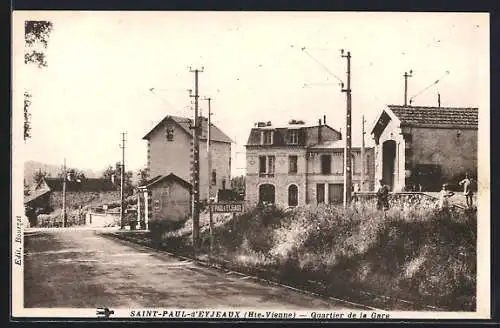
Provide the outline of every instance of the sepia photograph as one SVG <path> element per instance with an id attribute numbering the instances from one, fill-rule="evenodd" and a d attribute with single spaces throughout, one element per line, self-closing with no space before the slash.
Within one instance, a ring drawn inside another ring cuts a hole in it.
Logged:
<path id="1" fill-rule="evenodd" d="M 485 13 L 382 12 L 50 11 L 14 11 L 12 17 L 12 121 L 11 314 L 13 318 L 162 319 L 167 320 L 289 320 L 490 319 L 490 120 L 489 15 Z"/>

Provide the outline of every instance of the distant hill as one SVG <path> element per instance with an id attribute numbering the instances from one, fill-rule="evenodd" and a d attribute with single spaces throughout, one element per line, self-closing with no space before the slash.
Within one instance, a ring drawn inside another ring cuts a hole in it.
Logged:
<path id="1" fill-rule="evenodd" d="M 63 165 L 57 165 L 47 164 L 39 162 L 33 161 L 27 161 L 24 165 L 24 176 L 27 183 L 31 185 L 33 183 L 33 179 L 34 173 L 40 170 L 47 172 L 51 177 L 56 177 L 61 170 Z M 76 168 L 84 172 L 86 177 L 91 178 L 97 178 L 101 176 L 102 172 L 98 172 L 88 169 Z"/>

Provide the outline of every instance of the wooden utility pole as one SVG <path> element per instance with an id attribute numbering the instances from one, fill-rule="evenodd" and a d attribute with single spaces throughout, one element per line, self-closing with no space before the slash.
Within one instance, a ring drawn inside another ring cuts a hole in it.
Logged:
<path id="1" fill-rule="evenodd" d="M 121 181 L 120 184 L 120 216 L 121 228 L 124 229 L 126 225 L 125 223 L 124 212 L 124 190 L 125 158 L 125 144 L 126 140 L 125 138 L 126 132 L 122 132 L 122 145 L 121 143 L 120 147 L 122 150 L 122 160 L 120 170 Z"/>
<path id="2" fill-rule="evenodd" d="M 67 225 L 66 203 L 66 182 L 67 178 L 66 165 L 66 160 L 64 157 L 63 172 L 63 186 L 62 205 L 63 227 L 66 227 Z"/>
<path id="3" fill-rule="evenodd" d="M 438 108 L 439 107 L 441 107 L 441 98 L 440 93 L 437 93 Z"/>
<path id="4" fill-rule="evenodd" d="M 198 110 L 198 100 L 199 96 L 198 91 L 198 76 L 200 72 L 203 72 L 203 68 L 201 69 L 189 70 L 195 74 L 195 94 L 190 96 L 195 98 L 195 107 L 193 132 L 193 158 L 192 179 L 193 183 L 192 202 L 192 218 L 193 222 L 192 233 L 192 238 L 194 255 L 196 256 L 199 245 L 199 194 L 200 190 L 199 185 L 199 177 L 200 179 L 199 170 L 199 141 L 200 131 L 201 125 L 199 121 Z"/>
<path id="5" fill-rule="evenodd" d="M 404 78 L 404 106 L 407 106 L 407 100 L 408 82 L 408 78 L 411 77 L 412 77 L 412 70 L 410 70 L 408 74 L 408 72 L 405 72 L 403 76 Z"/>
<path id="6" fill-rule="evenodd" d="M 352 152 L 351 133 L 351 114 L 352 110 L 351 87 L 351 55 L 349 50 L 345 56 L 344 51 L 342 48 L 340 56 L 347 59 L 347 84 L 345 89 L 341 91 L 346 93 L 346 131 L 345 154 L 344 195 L 344 206 L 348 206 L 351 202 L 352 194 L 352 177 L 351 156 Z"/>
<path id="7" fill-rule="evenodd" d="M 211 107 L 211 98 L 209 97 L 204 99 L 208 101 L 208 106 L 207 143 L 207 158 L 208 166 L 207 164 L 208 170 L 207 174 L 208 180 L 208 193 L 207 198 L 209 206 L 209 221 L 210 243 L 210 255 L 214 254 L 213 253 L 214 240 L 213 235 L 214 232 L 212 206 L 211 208 L 212 198 L 211 199 L 212 192 L 212 187 L 211 175 L 212 167 L 211 144 L 211 114 L 212 116 Z"/>
<path id="8" fill-rule="evenodd" d="M 361 154 L 361 191 L 365 191 L 365 159 L 366 161 L 365 154 L 365 119 L 363 114 L 362 116 L 362 135 Z"/>

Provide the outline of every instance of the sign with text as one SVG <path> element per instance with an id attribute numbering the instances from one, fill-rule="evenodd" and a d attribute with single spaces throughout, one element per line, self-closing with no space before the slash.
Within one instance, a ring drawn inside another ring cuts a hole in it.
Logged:
<path id="1" fill-rule="evenodd" d="M 243 203 L 212 203 L 214 204 L 210 204 L 212 212 L 215 213 L 226 213 L 243 212 Z"/>

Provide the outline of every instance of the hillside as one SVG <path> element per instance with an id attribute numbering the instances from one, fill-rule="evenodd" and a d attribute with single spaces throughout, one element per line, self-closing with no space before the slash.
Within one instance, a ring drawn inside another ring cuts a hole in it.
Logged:
<path id="1" fill-rule="evenodd" d="M 56 177 L 61 170 L 62 169 L 62 165 L 47 164 L 35 161 L 26 161 L 24 167 L 24 176 L 28 184 L 33 183 L 33 179 L 34 173 L 40 170 L 47 172 L 51 177 Z M 86 177 L 91 178 L 97 178 L 101 176 L 101 172 L 96 172 L 92 170 L 88 169 L 84 169 L 78 168 L 84 172 Z"/>

